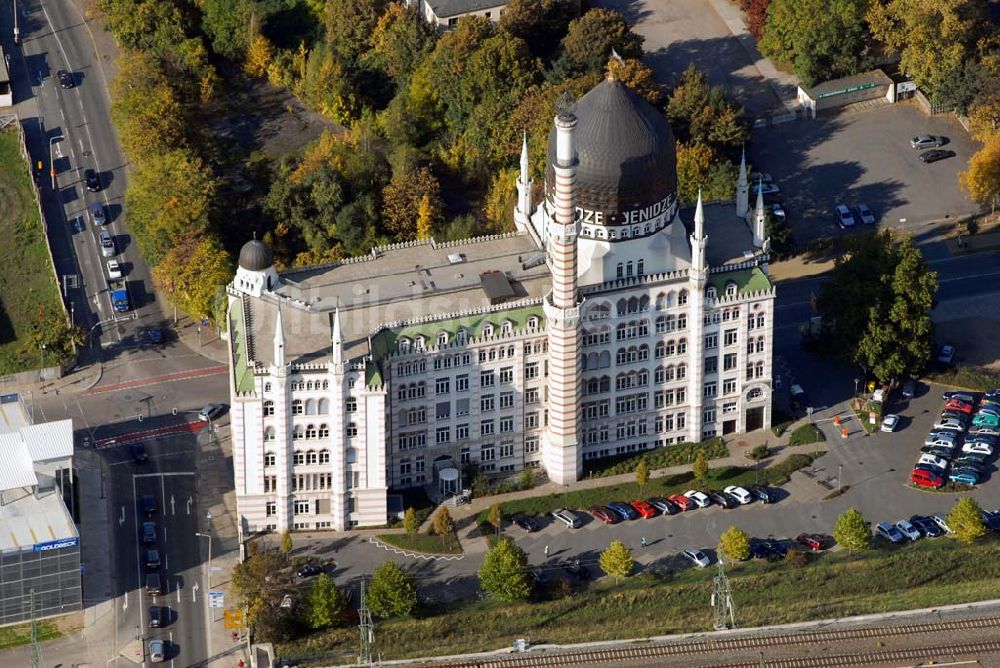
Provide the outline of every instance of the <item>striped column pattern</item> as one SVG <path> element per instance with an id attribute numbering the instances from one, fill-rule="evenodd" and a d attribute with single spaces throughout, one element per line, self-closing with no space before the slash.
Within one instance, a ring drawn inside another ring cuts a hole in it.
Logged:
<path id="1" fill-rule="evenodd" d="M 545 309 L 547 320 L 549 364 L 548 391 L 548 424 L 545 436 L 545 464 L 550 479 L 559 484 L 575 482 L 579 475 L 578 427 L 579 361 L 579 313 L 577 289 L 577 253 L 576 238 L 575 175 L 577 160 L 574 132 L 577 121 L 573 114 L 563 113 L 556 118 L 557 142 L 553 204 L 555 215 L 550 227 L 548 257 L 553 283 L 552 291 L 546 300 Z"/>

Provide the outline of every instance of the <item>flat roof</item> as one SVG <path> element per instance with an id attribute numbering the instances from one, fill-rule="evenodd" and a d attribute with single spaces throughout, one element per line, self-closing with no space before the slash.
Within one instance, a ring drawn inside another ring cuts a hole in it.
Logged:
<path id="1" fill-rule="evenodd" d="M 868 84 L 883 85 L 892 84 L 892 79 L 880 69 L 874 70 L 820 83 L 810 88 L 802 88 L 814 100 L 821 96 L 825 96 L 835 93 L 845 92 L 849 89 Z"/>
<path id="2" fill-rule="evenodd" d="M 755 252 L 752 229 L 747 221 L 735 215 L 735 207 L 731 202 L 703 203 L 704 229 L 707 236 L 706 258 L 710 267 L 721 267 L 727 265 L 744 263 L 751 259 Z M 682 217 L 690 234 L 693 230 L 693 209 L 682 211 Z M 750 211 L 752 216 L 755 204 L 755 196 L 751 193 L 750 202 Z"/>
<path id="3" fill-rule="evenodd" d="M 0 434 L 12 432 L 16 432 L 25 427 L 29 426 L 32 422 L 24 404 L 22 397 L 16 393 L 4 394 L 0 396 Z"/>
<path id="4" fill-rule="evenodd" d="M 76 528 L 57 489 L 38 498 L 29 493 L 15 500 L 0 505 L 0 551 L 25 548 L 43 543 L 78 537 Z"/>

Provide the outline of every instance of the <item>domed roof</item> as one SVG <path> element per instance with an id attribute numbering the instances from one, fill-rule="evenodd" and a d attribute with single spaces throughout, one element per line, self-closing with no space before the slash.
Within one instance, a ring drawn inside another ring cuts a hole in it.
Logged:
<path id="1" fill-rule="evenodd" d="M 577 118 L 576 135 L 578 162 L 576 173 L 576 205 L 582 209 L 604 212 L 604 223 L 609 224 L 624 224 L 619 213 L 644 207 L 674 194 L 676 190 L 676 160 L 674 136 L 664 115 L 621 82 L 613 79 L 606 79 L 589 91 L 576 102 L 573 112 Z M 547 187 L 550 193 L 554 188 L 554 168 L 556 145 L 556 131 L 554 127 L 550 133 L 548 147 Z"/>
<path id="2" fill-rule="evenodd" d="M 246 243 L 241 249 L 239 256 L 239 266 L 244 269 L 250 271 L 264 271 L 273 265 L 273 254 L 270 248 L 262 241 L 255 239 Z"/>

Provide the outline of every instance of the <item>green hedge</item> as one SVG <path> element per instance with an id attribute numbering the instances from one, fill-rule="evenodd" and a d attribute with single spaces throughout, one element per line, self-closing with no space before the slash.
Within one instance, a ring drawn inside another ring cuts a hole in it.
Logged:
<path id="1" fill-rule="evenodd" d="M 698 450 L 704 450 L 707 460 L 729 457 L 729 450 L 721 438 L 713 438 L 700 443 L 685 443 L 660 447 L 651 450 L 586 461 L 584 465 L 584 476 L 605 477 L 635 472 L 640 460 L 644 460 L 650 471 L 692 463 Z"/>

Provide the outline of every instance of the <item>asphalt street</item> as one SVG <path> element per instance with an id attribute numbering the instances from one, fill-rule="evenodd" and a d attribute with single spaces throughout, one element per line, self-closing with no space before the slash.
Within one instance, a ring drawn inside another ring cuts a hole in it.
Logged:
<path id="1" fill-rule="evenodd" d="M 109 114 L 110 101 L 91 38 L 74 2 L 17 1 L 21 45 L 12 45 L 13 13 L 0 13 L 0 35 L 10 62 L 16 107 L 40 187 L 46 225 L 60 283 L 74 322 L 105 342 L 135 342 L 138 327 L 160 323 L 162 315 L 151 286 L 150 273 L 125 225 L 123 206 L 127 167 L 119 148 Z M 97 240 L 100 230 L 106 230 L 114 237 L 117 253 L 114 258 L 122 265 L 133 310 L 127 313 L 115 313 L 107 289 L 106 263 Z M 88 193 L 83 180 L 84 171 L 89 168 L 98 171 L 104 189 Z M 87 208 L 93 202 L 102 204 L 109 222 L 99 229 L 94 225 Z M 72 74 L 75 86 L 67 89 L 60 87 L 55 73 L 63 68 Z M 114 318 L 133 318 L 137 319 L 115 324 Z M 55 188 L 50 175 L 50 167 L 55 169 Z"/>

